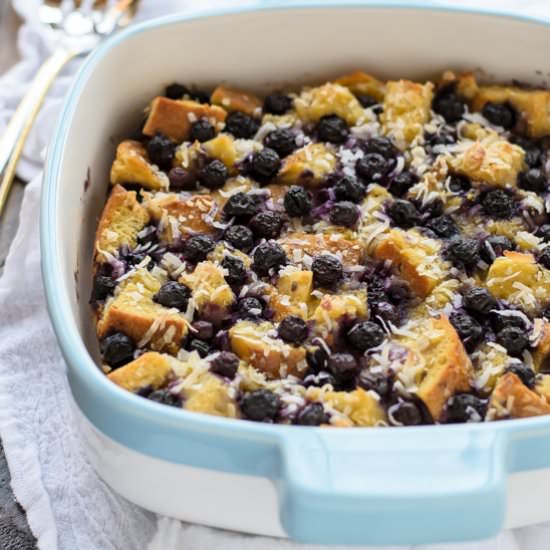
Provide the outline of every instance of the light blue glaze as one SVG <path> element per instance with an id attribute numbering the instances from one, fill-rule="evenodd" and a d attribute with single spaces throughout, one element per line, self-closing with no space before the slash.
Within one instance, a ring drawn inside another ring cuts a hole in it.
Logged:
<path id="1" fill-rule="evenodd" d="M 502 527 L 505 510 L 506 473 L 550 467 L 550 416 L 486 424 L 378 429 L 359 428 L 346 430 L 273 426 L 206 416 L 159 405 L 128 393 L 109 382 L 92 361 L 81 339 L 71 313 L 67 289 L 58 284 L 63 278 L 56 260 L 58 239 L 56 233 L 58 181 L 68 129 L 77 106 L 79 96 L 96 63 L 122 40 L 155 26 L 169 25 L 181 20 L 221 14 L 217 12 L 172 16 L 135 26 L 107 41 L 85 62 L 76 79 L 62 112 L 50 151 L 44 182 L 41 212 L 42 270 L 50 316 L 68 367 L 68 377 L 76 402 L 91 422 L 106 435 L 131 449 L 172 462 L 247 475 L 267 476 L 276 481 L 279 490 L 282 523 L 289 535 L 301 541 L 338 544 L 410 544 L 477 539 L 495 534 Z M 360 5 L 496 14 L 547 24 L 539 19 L 483 10 L 389 1 L 385 2 L 348 2 L 337 9 Z M 330 6 L 330 2 L 316 1 L 277 5 L 267 2 L 256 10 Z M 234 9 L 222 13 L 248 10 Z"/>

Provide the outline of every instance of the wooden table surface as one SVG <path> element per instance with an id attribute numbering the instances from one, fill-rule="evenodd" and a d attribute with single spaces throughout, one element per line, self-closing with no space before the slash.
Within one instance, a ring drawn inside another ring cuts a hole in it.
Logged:
<path id="1" fill-rule="evenodd" d="M 24 511 L 17 503 L 11 490 L 9 472 L 2 447 L 0 441 L 0 550 L 33 550 L 37 548 L 35 540 L 29 529 Z M 0 274 L 3 269 L 6 257 L 17 228 L 19 212 L 24 189 L 24 183 L 20 181 L 15 181 L 6 209 L 0 220 Z M 18 22 L 12 11 L 6 8 L 5 4 L 7 0 L 0 0 L 0 75 L 4 73 L 11 65 L 17 61 L 17 53 L 15 47 Z"/>

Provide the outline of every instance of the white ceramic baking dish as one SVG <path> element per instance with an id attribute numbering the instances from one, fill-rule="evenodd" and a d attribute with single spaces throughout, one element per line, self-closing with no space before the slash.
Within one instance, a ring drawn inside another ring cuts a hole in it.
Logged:
<path id="1" fill-rule="evenodd" d="M 550 29 L 544 22 L 496 14 L 422 6 L 385 4 L 265 6 L 254 10 L 172 17 L 137 26 L 108 41 L 86 61 L 68 97 L 50 151 L 44 183 L 42 218 L 43 272 L 51 317 L 68 365 L 68 374 L 76 405 L 76 414 L 91 462 L 106 482 L 128 499 L 160 514 L 220 527 L 323 543 L 420 543 L 481 538 L 492 535 L 504 526 L 518 526 L 550 519 L 544 496 L 550 493 L 550 417 L 477 425 L 335 430 L 266 425 L 204 416 L 163 406 L 124 392 L 106 379 L 96 366 L 97 346 L 88 303 L 91 285 L 91 261 L 95 226 L 105 198 L 115 142 L 134 129 L 145 104 L 173 79 L 208 87 L 223 81 L 246 89 L 262 91 L 278 85 L 317 82 L 359 68 L 383 78 L 421 79 L 439 74 L 445 69 L 479 69 L 486 79 L 511 80 L 543 84 L 549 73 Z"/>

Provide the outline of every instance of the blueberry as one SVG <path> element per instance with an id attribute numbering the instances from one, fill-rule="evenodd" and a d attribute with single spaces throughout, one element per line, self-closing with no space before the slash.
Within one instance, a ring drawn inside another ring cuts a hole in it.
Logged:
<path id="1" fill-rule="evenodd" d="M 550 224 L 543 224 L 543 225 L 539 227 L 536 233 L 537 236 L 543 239 L 544 242 L 550 242 Z"/>
<path id="2" fill-rule="evenodd" d="M 433 133 L 426 133 L 425 138 L 426 144 L 432 147 L 440 145 L 450 145 L 456 143 L 456 136 L 455 132 L 443 126 L 444 127 L 439 128 L 437 132 Z"/>
<path id="3" fill-rule="evenodd" d="M 470 394 L 463 393 L 454 395 L 447 401 L 446 408 L 446 423 L 457 423 L 477 421 L 481 421 L 484 419 L 487 409 L 487 401 Z"/>
<path id="4" fill-rule="evenodd" d="M 515 245 L 506 237 L 502 235 L 494 235 L 486 238 L 483 242 L 480 248 L 480 253 L 481 257 L 486 263 L 491 264 L 497 257 L 502 255 L 504 251 L 513 250 Z"/>
<path id="5" fill-rule="evenodd" d="M 253 196 L 242 192 L 238 192 L 230 197 L 223 208 L 225 215 L 229 218 L 235 217 L 239 218 L 246 217 L 250 217 L 254 215 L 258 212 L 258 206 L 255 201 Z"/>
<path id="6" fill-rule="evenodd" d="M 321 118 L 317 126 L 317 132 L 319 141 L 328 142 L 336 144 L 340 144 L 345 142 L 348 136 L 348 128 L 347 123 L 343 119 L 336 115 L 326 115 Z"/>
<path id="7" fill-rule="evenodd" d="M 378 301 L 373 307 L 373 314 L 377 317 L 381 318 L 387 322 L 391 322 L 394 324 L 398 324 L 400 321 L 400 315 L 398 309 L 392 304 L 386 301 Z"/>
<path id="8" fill-rule="evenodd" d="M 438 237 L 445 238 L 449 238 L 454 235 L 458 234 L 459 230 L 451 217 L 447 215 L 443 215 L 432 219 L 428 222 L 427 226 L 436 233 Z"/>
<path id="9" fill-rule="evenodd" d="M 314 402 L 316 403 L 310 403 L 304 406 L 297 414 L 294 423 L 298 425 L 309 426 L 318 426 L 328 422 L 328 416 L 325 412 L 322 403 Z"/>
<path id="10" fill-rule="evenodd" d="M 391 412 L 390 417 L 390 423 L 398 426 L 402 425 L 409 426 L 422 424 L 422 414 L 419 408 L 415 403 L 408 401 L 401 401 L 390 408 Z"/>
<path id="11" fill-rule="evenodd" d="M 363 108 L 369 108 L 379 103 L 374 97 L 366 94 L 359 94 L 355 96 Z"/>
<path id="12" fill-rule="evenodd" d="M 214 373 L 232 380 L 235 376 L 237 372 L 239 364 L 239 358 L 234 353 L 227 351 L 222 351 L 210 361 L 210 370 Z"/>
<path id="13" fill-rule="evenodd" d="M 530 388 L 534 388 L 536 380 L 536 374 L 533 369 L 528 366 L 524 364 L 515 364 L 507 367 L 506 372 L 510 372 L 513 373 L 520 378 L 524 385 Z"/>
<path id="14" fill-rule="evenodd" d="M 214 333 L 214 328 L 212 322 L 206 321 L 198 320 L 200 321 L 195 321 L 192 325 L 192 334 L 197 338 L 201 340 L 212 340 Z"/>
<path id="15" fill-rule="evenodd" d="M 249 139 L 253 137 L 259 129 L 259 125 L 258 121 L 243 112 L 235 111 L 228 115 L 225 122 L 225 131 L 231 134 L 238 139 Z"/>
<path id="16" fill-rule="evenodd" d="M 496 336 L 497 342 L 503 346 L 511 355 L 518 355 L 522 353 L 524 349 L 528 346 L 529 342 L 528 336 L 524 329 L 514 326 L 508 326 L 498 332 Z"/>
<path id="17" fill-rule="evenodd" d="M 474 349 L 477 344 L 481 341 L 483 334 L 483 330 L 481 326 L 477 321 L 467 314 L 458 312 L 451 314 L 450 321 L 466 348 L 470 351 Z"/>
<path id="18" fill-rule="evenodd" d="M 449 259 L 456 265 L 460 267 L 465 266 L 474 266 L 479 260 L 479 244 L 477 240 L 463 237 L 455 237 L 450 242 L 446 252 Z"/>
<path id="19" fill-rule="evenodd" d="M 547 247 L 542 250 L 538 256 L 538 262 L 546 268 L 550 269 L 550 247 Z"/>
<path id="20" fill-rule="evenodd" d="M 180 396 L 171 392 L 166 389 L 158 389 L 147 395 L 147 399 L 162 404 L 175 407 L 182 407 L 182 400 Z"/>
<path id="21" fill-rule="evenodd" d="M 346 353 L 335 353 L 330 356 L 328 360 L 328 370 L 338 379 L 343 380 L 347 380 L 353 377 L 357 371 L 358 365 L 353 355 Z"/>
<path id="22" fill-rule="evenodd" d="M 544 192 L 546 187 L 546 177 L 540 169 L 536 168 L 530 168 L 529 170 L 522 172 L 518 173 L 518 185 L 523 189 L 530 191 L 540 192 Z"/>
<path id="23" fill-rule="evenodd" d="M 93 284 L 92 301 L 102 301 L 112 294 L 116 286 L 116 283 L 111 277 L 102 275 L 96 275 L 94 279 Z"/>
<path id="24" fill-rule="evenodd" d="M 527 139 L 519 136 L 515 136 L 510 140 L 514 143 L 524 149 L 525 155 L 524 160 L 527 165 L 532 168 L 539 166 L 541 164 L 542 156 L 542 152 L 540 148 L 534 143 Z"/>
<path id="25" fill-rule="evenodd" d="M 330 211 L 329 218 L 331 223 L 338 226 L 348 227 L 351 228 L 357 223 L 360 213 L 358 208 L 353 202 L 347 201 L 341 201 L 334 204 Z"/>
<path id="26" fill-rule="evenodd" d="M 170 99 L 177 100 L 182 99 L 182 97 L 189 94 L 189 91 L 187 87 L 181 84 L 177 83 L 172 83 L 174 84 L 168 85 L 165 89 L 165 96 Z"/>
<path id="27" fill-rule="evenodd" d="M 281 339 L 288 343 L 296 344 L 300 344 L 307 338 L 308 332 L 308 327 L 306 323 L 302 318 L 293 315 L 289 315 L 280 322 L 278 329 L 278 334 Z"/>
<path id="28" fill-rule="evenodd" d="M 433 218 L 443 216 L 445 208 L 443 201 L 439 198 L 435 198 L 437 199 L 432 200 L 428 203 L 422 206 L 421 209 L 425 217 Z"/>
<path id="29" fill-rule="evenodd" d="M 374 373 L 364 368 L 359 374 L 357 378 L 357 382 L 358 386 L 366 390 L 372 390 L 382 397 L 387 397 L 391 391 L 391 384 L 387 376 L 381 373 Z"/>
<path id="30" fill-rule="evenodd" d="M 387 159 L 392 159 L 397 155 L 397 151 L 394 145 L 391 140 L 385 137 L 374 137 L 369 140 L 366 145 L 365 149 L 367 153 L 375 153 L 380 155 Z"/>
<path id="31" fill-rule="evenodd" d="M 497 302 L 487 289 L 479 287 L 475 287 L 467 290 L 463 295 L 463 307 L 470 313 L 476 315 L 484 316 L 488 315 L 490 311 L 497 308 Z"/>
<path id="32" fill-rule="evenodd" d="M 287 260 L 286 254 L 283 248 L 277 243 L 273 241 L 267 241 L 262 243 L 255 249 L 253 259 L 254 257 L 254 270 L 259 274 L 267 275 L 271 269 L 276 269 L 285 264 L 286 264 Z"/>
<path id="33" fill-rule="evenodd" d="M 205 118 L 201 118 L 191 125 L 189 140 L 193 142 L 195 141 L 204 142 L 210 140 L 214 138 L 216 134 L 214 126 Z"/>
<path id="34" fill-rule="evenodd" d="M 407 171 L 404 171 L 392 178 L 389 186 L 389 190 L 394 196 L 401 197 L 407 193 L 408 191 L 417 181 L 416 177 L 412 173 Z"/>
<path id="35" fill-rule="evenodd" d="M 195 235 L 188 238 L 185 242 L 183 248 L 183 253 L 186 259 L 192 262 L 198 262 L 204 260 L 207 256 L 216 247 L 214 242 L 208 235 Z"/>
<path id="36" fill-rule="evenodd" d="M 181 167 L 175 167 L 170 170 L 168 174 L 170 185 L 170 190 L 173 191 L 196 190 L 196 177 L 189 171 Z"/>
<path id="37" fill-rule="evenodd" d="M 223 269 L 228 272 L 224 276 L 227 283 L 233 286 L 238 286 L 244 284 L 246 277 L 246 269 L 244 263 L 241 259 L 234 256 L 227 256 L 222 260 L 221 264 Z"/>
<path id="38" fill-rule="evenodd" d="M 250 170 L 255 179 L 259 181 L 267 181 L 277 174 L 281 164 L 280 158 L 276 151 L 268 147 L 265 147 L 258 152 L 254 153 L 250 162 Z"/>
<path id="39" fill-rule="evenodd" d="M 330 373 L 324 370 L 323 370 L 315 374 L 308 374 L 304 379 L 304 385 L 307 387 L 313 386 L 318 387 L 322 387 L 328 384 L 334 387 L 337 385 L 336 378 Z"/>
<path id="40" fill-rule="evenodd" d="M 406 281 L 398 279 L 393 279 L 387 288 L 386 292 L 388 296 L 393 303 L 399 304 L 407 300 L 411 297 L 410 286 Z"/>
<path id="41" fill-rule="evenodd" d="M 326 254 L 322 254 L 314 257 L 311 268 L 313 273 L 313 278 L 316 284 L 327 287 L 335 284 L 343 277 L 343 267 L 341 262 L 337 257 Z"/>
<path id="42" fill-rule="evenodd" d="M 199 355 L 202 358 L 206 357 L 210 351 L 210 347 L 209 343 L 204 341 L 197 338 L 194 338 L 189 341 L 188 347 L 189 351 L 196 351 Z"/>
<path id="43" fill-rule="evenodd" d="M 256 421 L 267 422 L 274 421 L 280 408 L 280 400 L 278 396 L 269 390 L 263 389 L 259 389 L 248 393 L 245 393 L 241 400 L 240 404 L 241 410 L 246 419 Z"/>
<path id="44" fill-rule="evenodd" d="M 273 150 L 278 154 L 280 158 L 284 158 L 294 151 L 297 147 L 294 133 L 290 130 L 286 128 L 280 128 L 268 133 L 264 140 L 264 145 Z"/>
<path id="45" fill-rule="evenodd" d="M 300 217 L 309 214 L 312 208 L 312 202 L 308 192 L 303 187 L 297 186 L 291 186 L 284 198 L 284 206 L 287 213 L 292 217 Z"/>
<path id="46" fill-rule="evenodd" d="M 165 169 L 169 168 L 174 157 L 175 149 L 175 145 L 168 137 L 161 133 L 157 133 L 147 142 L 147 152 L 150 161 L 161 169 Z"/>
<path id="47" fill-rule="evenodd" d="M 368 153 L 358 160 L 355 166 L 357 174 L 363 179 L 368 182 L 374 181 L 378 181 L 389 172 L 391 165 L 389 161 L 385 157 L 378 153 Z"/>
<path id="48" fill-rule="evenodd" d="M 254 241 L 253 233 L 249 228 L 243 225 L 234 225 L 227 229 L 223 238 L 235 248 L 242 251 L 247 252 L 252 248 Z"/>
<path id="49" fill-rule="evenodd" d="M 135 348 L 133 341 L 125 334 L 121 332 L 116 332 L 104 338 L 101 343 L 101 351 L 104 361 L 113 368 L 117 368 L 133 360 L 133 356 Z"/>
<path id="50" fill-rule="evenodd" d="M 366 197 L 366 189 L 364 185 L 355 178 L 351 176 L 342 176 L 335 184 L 333 189 L 336 199 L 342 201 L 350 201 L 354 203 L 359 203 Z"/>
<path id="51" fill-rule="evenodd" d="M 459 121 L 466 112 L 466 107 L 464 102 L 457 96 L 451 93 L 452 94 L 445 94 L 438 96 L 436 96 L 432 104 L 433 110 L 444 118 L 447 123 L 454 123 Z"/>
<path id="52" fill-rule="evenodd" d="M 459 193 L 468 191 L 471 187 L 470 180 L 466 176 L 454 174 L 449 177 L 449 182 L 448 186 L 450 190 L 454 193 Z"/>
<path id="53" fill-rule="evenodd" d="M 513 310 L 505 310 L 501 312 L 495 312 L 492 320 L 492 324 L 495 332 L 499 332 L 505 328 L 511 326 L 517 327 L 522 329 L 526 331 L 528 327 L 524 319 L 523 319 L 517 315 L 504 315 L 502 314 Z"/>
<path id="54" fill-rule="evenodd" d="M 484 105 L 482 112 L 483 116 L 491 123 L 495 125 L 500 126 L 506 130 L 512 129 L 515 125 L 517 117 L 515 109 L 509 103 L 495 103 L 489 102 Z"/>
<path id="55" fill-rule="evenodd" d="M 202 90 L 200 90 L 194 89 L 196 90 L 191 90 L 189 93 L 190 98 L 195 101 L 199 103 L 204 104 L 210 103 L 210 94 Z"/>
<path id="56" fill-rule="evenodd" d="M 399 227 L 406 229 L 410 228 L 417 224 L 419 220 L 419 213 L 413 203 L 402 199 L 397 199 L 388 206 L 388 214 L 395 224 Z"/>
<path id="57" fill-rule="evenodd" d="M 153 297 L 153 301 L 167 308 L 175 308 L 181 311 L 185 311 L 187 308 L 188 302 L 191 296 L 191 290 L 186 286 L 176 281 L 168 281 L 162 285 L 158 292 Z"/>
<path id="58" fill-rule="evenodd" d="M 266 97 L 263 104 L 263 112 L 278 115 L 282 115 L 291 109 L 292 105 L 292 98 L 284 94 L 278 92 L 274 92 Z"/>
<path id="59" fill-rule="evenodd" d="M 317 373 L 325 369 L 327 364 L 328 358 L 327 354 L 324 348 L 318 347 L 309 349 L 306 353 L 306 360 L 309 367 L 313 372 Z"/>
<path id="60" fill-rule="evenodd" d="M 229 173 L 225 165 L 219 160 L 215 159 L 208 163 L 200 170 L 198 178 L 202 186 L 212 190 L 217 189 L 223 186 L 229 177 Z"/>
<path id="61" fill-rule="evenodd" d="M 352 347 L 362 352 L 375 347 L 381 344 L 385 337 L 384 331 L 375 323 L 369 321 L 365 321 L 356 324 L 351 328 L 347 334 L 347 340 Z"/>
<path id="62" fill-rule="evenodd" d="M 281 214 L 270 210 L 266 210 L 255 215 L 249 222 L 249 226 L 256 237 L 257 238 L 273 239 L 278 237 L 281 231 L 283 222 Z"/>
<path id="63" fill-rule="evenodd" d="M 263 305 L 261 301 L 257 298 L 253 297 L 246 297 L 239 300 L 238 305 L 238 313 L 239 317 L 244 318 L 249 318 L 254 319 L 262 317 L 263 313 Z"/>

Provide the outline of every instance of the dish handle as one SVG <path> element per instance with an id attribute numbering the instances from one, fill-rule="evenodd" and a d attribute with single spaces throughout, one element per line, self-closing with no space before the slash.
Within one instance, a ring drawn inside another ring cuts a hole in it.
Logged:
<path id="1" fill-rule="evenodd" d="M 278 483 L 281 521 L 286 532 L 294 539 L 309 543 L 340 544 L 409 544 L 481 539 L 495 534 L 503 527 L 506 504 L 506 489 L 505 440 L 503 434 L 488 430 L 465 430 L 461 427 L 446 426 L 442 429 L 433 428 L 358 429 L 354 438 L 348 429 L 296 429 L 282 440 L 281 467 Z"/>

